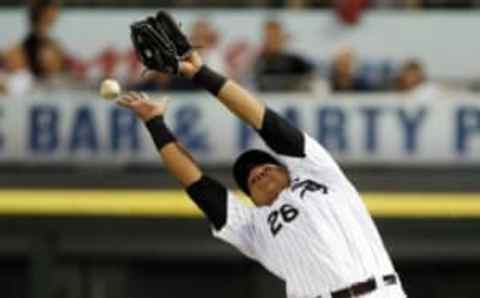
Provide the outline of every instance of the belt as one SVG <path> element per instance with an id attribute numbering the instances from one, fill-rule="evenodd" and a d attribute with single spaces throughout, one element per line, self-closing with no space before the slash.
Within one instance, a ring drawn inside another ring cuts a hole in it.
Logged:
<path id="1" fill-rule="evenodd" d="M 356 283 L 346 288 L 335 291 L 331 293 L 332 298 L 352 298 L 370 293 L 378 288 L 377 282 L 373 277 L 363 282 Z M 394 274 L 390 274 L 388 275 L 384 275 L 382 278 L 385 286 L 397 284 L 397 276 Z"/>

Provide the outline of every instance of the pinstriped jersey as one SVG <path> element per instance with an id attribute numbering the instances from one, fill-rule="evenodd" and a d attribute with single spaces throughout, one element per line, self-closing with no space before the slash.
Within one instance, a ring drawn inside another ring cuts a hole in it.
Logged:
<path id="1" fill-rule="evenodd" d="M 227 194 L 227 216 L 225 225 L 219 230 L 213 230 L 215 236 L 233 245 L 245 255 L 260 262 L 263 266 L 286 282 L 287 294 L 289 298 L 302 298 L 329 297 L 330 293 L 375 276 L 391 274 L 395 272 L 392 263 L 374 223 L 360 196 L 333 159 L 324 148 L 308 135 L 304 134 L 304 157 L 294 157 L 280 154 L 274 155 L 287 167 L 290 178 L 290 185 L 280 193 L 270 206 L 252 207 L 246 206 L 236 199 L 232 191 Z M 380 289 L 365 297 L 405 297 L 401 285 L 384 288 L 389 294 Z"/>

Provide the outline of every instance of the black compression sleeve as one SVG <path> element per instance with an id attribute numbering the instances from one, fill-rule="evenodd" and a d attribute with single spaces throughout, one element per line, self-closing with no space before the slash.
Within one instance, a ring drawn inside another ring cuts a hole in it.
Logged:
<path id="1" fill-rule="evenodd" d="M 167 144 L 171 142 L 175 142 L 176 140 L 175 136 L 171 132 L 164 122 L 163 116 L 160 115 L 153 118 L 146 122 L 145 124 L 156 146 L 159 151 Z"/>
<path id="2" fill-rule="evenodd" d="M 204 213 L 216 230 L 220 230 L 225 225 L 227 218 L 227 189 L 217 181 L 206 176 L 202 176 L 202 178 L 193 184 L 189 186 L 186 190 L 189 196 Z"/>
<path id="3" fill-rule="evenodd" d="M 267 145 L 274 151 L 279 154 L 295 157 L 305 157 L 305 138 L 303 132 L 294 127 L 285 119 L 267 107 L 264 117 L 261 129 L 257 131 Z"/>

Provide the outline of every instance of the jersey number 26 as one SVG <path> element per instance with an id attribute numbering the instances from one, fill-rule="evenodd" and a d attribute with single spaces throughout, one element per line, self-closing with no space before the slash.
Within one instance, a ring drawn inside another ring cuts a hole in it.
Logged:
<path id="1" fill-rule="evenodd" d="M 298 215 L 299 210 L 288 204 L 284 204 L 277 210 L 272 211 L 269 215 L 267 219 L 269 226 L 270 224 L 270 229 L 273 236 L 276 236 L 283 227 L 284 224 L 292 222 Z"/>

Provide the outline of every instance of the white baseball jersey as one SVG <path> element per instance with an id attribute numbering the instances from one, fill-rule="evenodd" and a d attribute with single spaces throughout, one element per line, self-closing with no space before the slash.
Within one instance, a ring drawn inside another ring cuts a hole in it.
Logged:
<path id="1" fill-rule="evenodd" d="M 398 280 L 396 285 L 382 286 L 381 276 L 396 273 L 374 223 L 359 194 L 327 151 L 311 137 L 305 134 L 305 156 L 300 158 L 281 155 L 275 155 L 288 169 L 291 181 L 290 186 L 281 192 L 272 205 L 259 207 L 248 207 L 235 198 L 234 194 L 229 192 L 227 200 L 227 222 L 219 231 L 213 230 L 214 235 L 238 248 L 242 253 L 264 265 L 268 270 L 285 281 L 289 298 L 303 298 L 330 297 L 332 292 L 375 277 L 379 288 L 364 297 L 406 297 Z"/>

